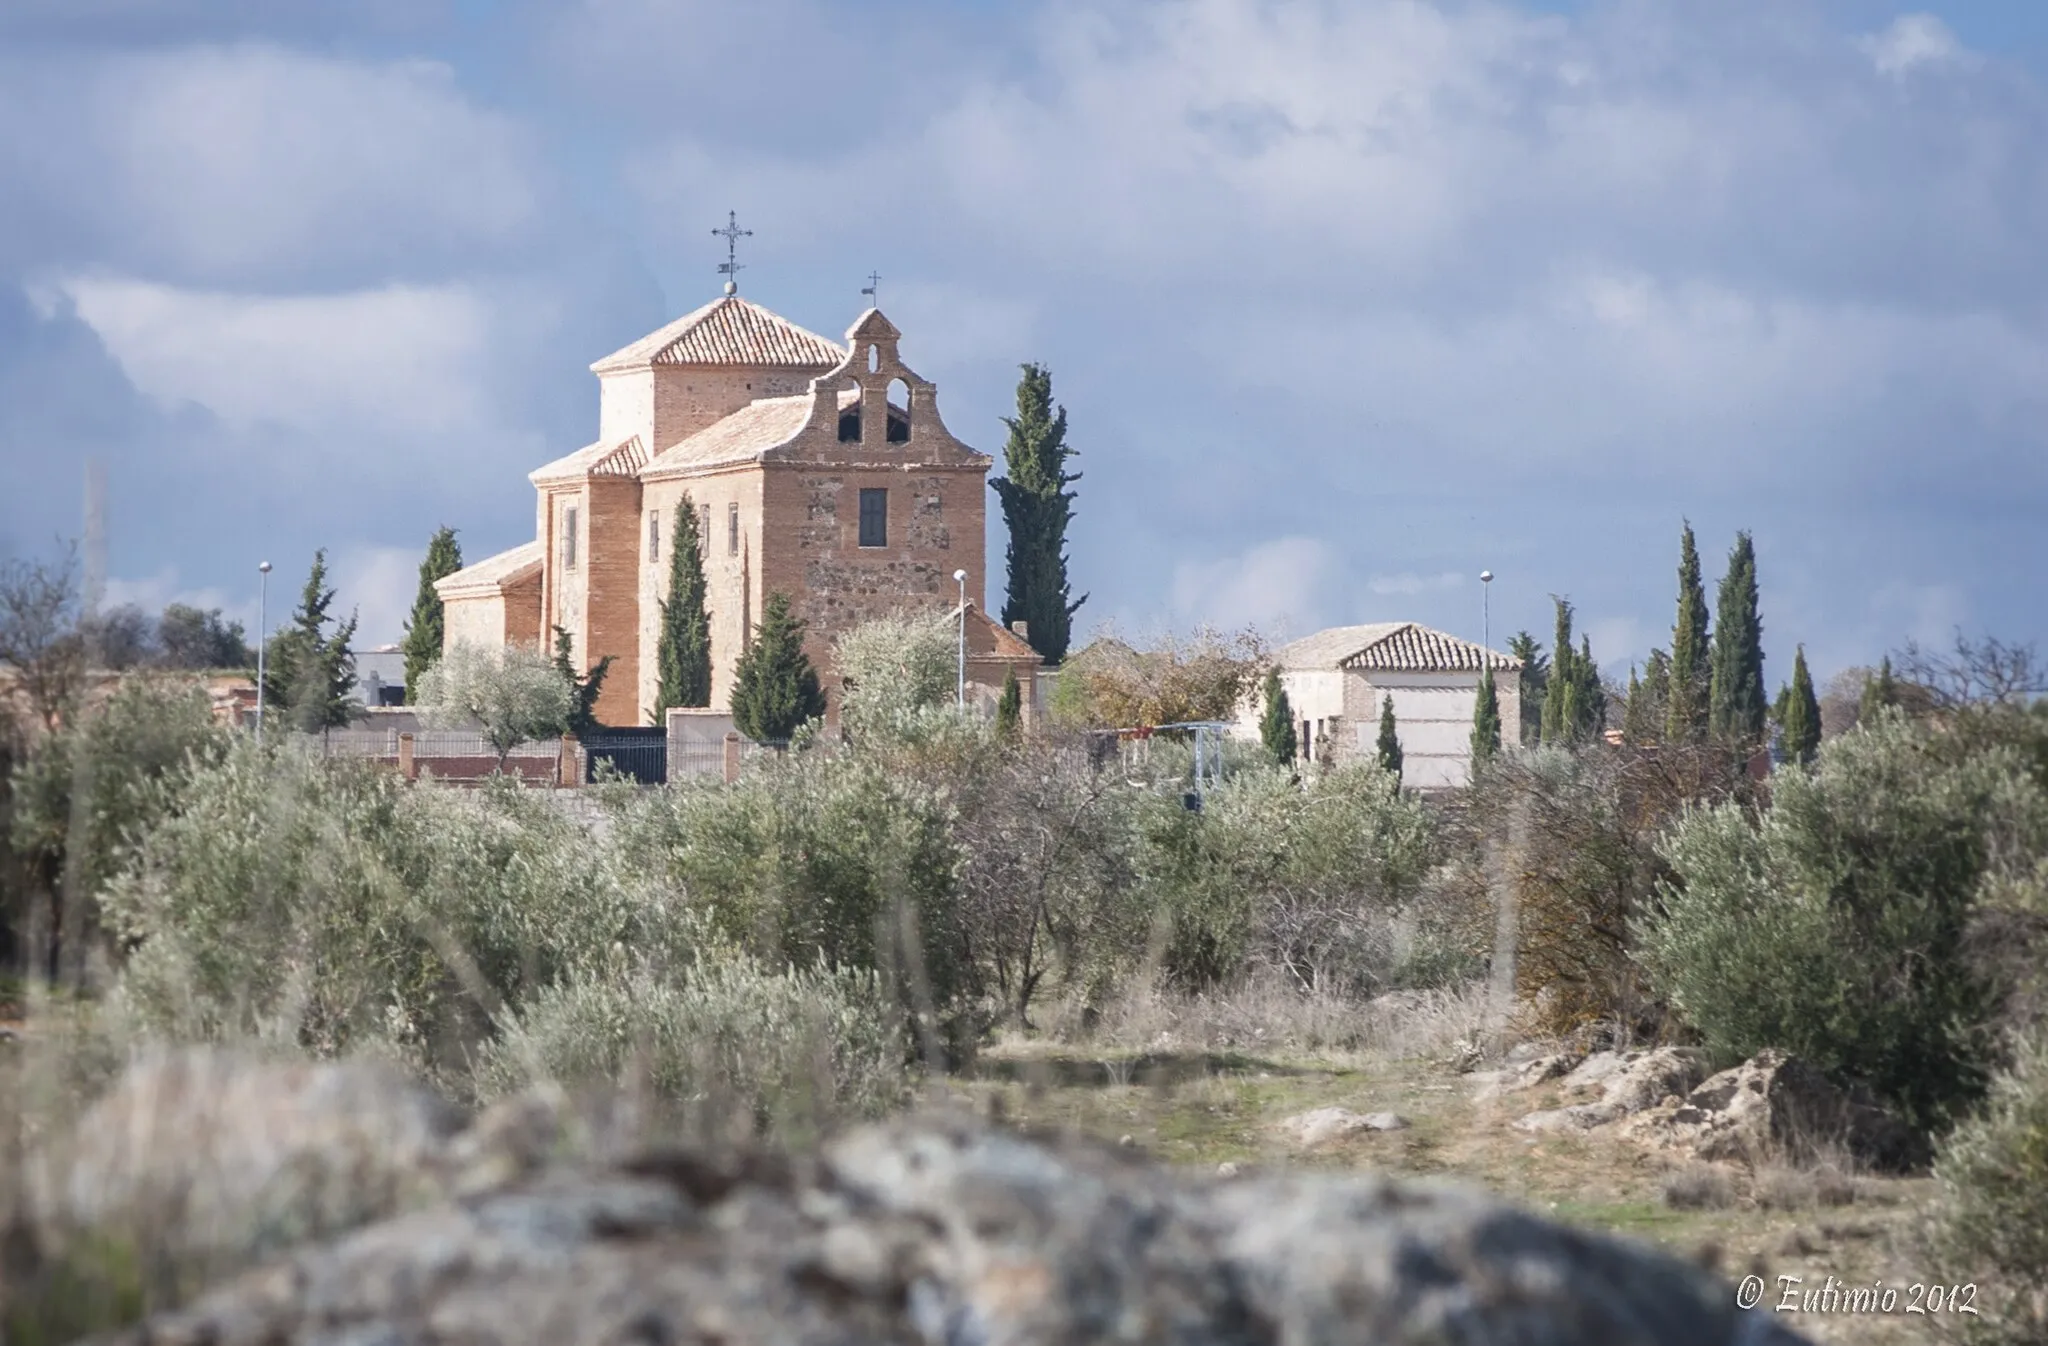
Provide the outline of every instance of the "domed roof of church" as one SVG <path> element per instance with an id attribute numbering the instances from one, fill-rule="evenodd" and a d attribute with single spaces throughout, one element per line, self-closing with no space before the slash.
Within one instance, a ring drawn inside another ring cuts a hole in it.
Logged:
<path id="1" fill-rule="evenodd" d="M 849 348 L 801 327 L 761 306 L 732 294 L 719 298 L 590 365 L 591 370 L 601 374 L 659 365 L 706 365 L 830 370 L 845 359 Z"/>

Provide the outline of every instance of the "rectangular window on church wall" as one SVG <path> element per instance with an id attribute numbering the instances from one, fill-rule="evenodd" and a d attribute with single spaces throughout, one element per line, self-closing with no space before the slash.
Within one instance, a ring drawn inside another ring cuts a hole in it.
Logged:
<path id="1" fill-rule="evenodd" d="M 572 505 L 563 510 L 563 532 L 562 549 L 563 565 L 565 569 L 574 570 L 577 565 L 577 523 L 578 509 Z"/>
<path id="2" fill-rule="evenodd" d="M 728 514 L 728 555 L 737 556 L 740 550 L 740 515 L 739 506 L 736 502 L 729 505 Z"/>
<path id="3" fill-rule="evenodd" d="M 887 488 L 862 488 L 859 493 L 859 547 L 885 547 L 887 543 Z"/>
<path id="4" fill-rule="evenodd" d="M 660 515 L 655 510 L 648 513 L 647 558 L 650 562 L 658 561 L 660 557 L 660 535 L 659 531 Z"/>
<path id="5" fill-rule="evenodd" d="M 710 543 L 710 531 L 712 520 L 712 508 L 708 503 L 699 506 L 698 535 L 698 548 L 700 556 L 708 556 Z"/>

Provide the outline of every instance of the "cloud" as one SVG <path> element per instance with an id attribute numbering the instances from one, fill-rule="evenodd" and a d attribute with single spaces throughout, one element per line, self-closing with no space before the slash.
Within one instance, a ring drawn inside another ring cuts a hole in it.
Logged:
<path id="1" fill-rule="evenodd" d="M 353 647 L 359 652 L 400 641 L 417 591 L 419 569 L 424 549 L 395 547 L 345 547 L 330 559 L 330 572 L 336 595 L 334 612 L 344 620 L 351 611 L 357 616 L 359 625 Z"/>
<path id="2" fill-rule="evenodd" d="M 1335 557 L 1327 543 L 1308 537 L 1285 537 L 1258 544 L 1239 555 L 1208 562 L 1188 561 L 1176 566 L 1172 582 L 1173 606 L 1185 619 L 1227 629 L 1255 626 L 1272 635 L 1303 634 L 1321 627 L 1325 592 L 1335 571 Z"/>
<path id="3" fill-rule="evenodd" d="M 1938 16 L 1928 13 L 1913 13 L 1899 16 L 1883 30 L 1859 40 L 1859 45 L 1871 59 L 1876 69 L 1883 74 L 1897 76 L 1924 65 L 1947 65 L 1965 61 L 1969 56 L 1952 31 Z"/>
<path id="4" fill-rule="evenodd" d="M 1373 595 L 1414 595 L 1456 588 L 1463 583 L 1465 578 L 1460 572 L 1446 572 L 1427 576 L 1406 572 L 1388 575 L 1373 575 L 1366 580 L 1366 587 Z"/>
<path id="5" fill-rule="evenodd" d="M 412 59 L 378 62 L 338 59 L 254 43 L 139 51 L 91 58 L 0 48 L 0 171 L 14 184 L 0 210 L 0 234 L 17 247 L 28 241 L 74 267 L 111 265 L 160 278 L 239 289 L 320 278 L 330 285 L 506 258 L 533 244 L 545 217 L 546 176 L 517 121 L 471 105 L 444 63 Z"/>
<path id="6" fill-rule="evenodd" d="M 464 287 L 396 287 L 339 295 L 284 296 L 195 292 L 133 279 L 73 277 L 57 281 L 56 288 L 96 332 L 138 389 L 166 404 L 198 403 L 231 427 L 245 430 L 272 423 L 301 428 L 344 424 L 428 435 L 476 429 L 491 422 L 482 382 L 492 334 L 484 302 Z"/>

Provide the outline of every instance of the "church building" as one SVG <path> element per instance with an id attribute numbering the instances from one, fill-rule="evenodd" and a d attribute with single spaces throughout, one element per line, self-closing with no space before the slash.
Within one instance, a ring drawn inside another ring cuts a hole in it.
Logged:
<path id="1" fill-rule="evenodd" d="M 595 713 L 608 725 L 644 725 L 654 719 L 661 603 L 667 595 L 676 510 L 695 511 L 703 555 L 712 646 L 712 708 L 728 707 L 737 664 L 771 593 L 785 593 L 807 627 L 806 648 L 837 708 L 831 649 L 836 635 L 862 620 L 907 608 L 947 613 L 959 608 L 958 569 L 967 571 L 968 639 L 976 681 L 1001 680 L 1000 662 L 1028 681 L 1038 661 L 1025 642 L 984 617 L 985 479 L 993 460 L 952 436 L 939 415 L 934 386 L 902 363 L 900 332 L 874 307 L 851 326 L 842 346 L 738 296 L 730 283 L 723 296 L 595 363 L 601 403 L 595 441 L 530 473 L 537 500 L 535 539 L 440 580 L 447 642 L 552 644 L 555 627 L 569 632 L 578 668 L 615 656 Z"/>

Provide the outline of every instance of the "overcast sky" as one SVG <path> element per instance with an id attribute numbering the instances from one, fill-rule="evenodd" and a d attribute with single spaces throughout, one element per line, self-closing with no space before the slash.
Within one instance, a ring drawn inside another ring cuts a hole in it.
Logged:
<path id="1" fill-rule="evenodd" d="M 1569 595 L 1611 675 L 1668 640 L 1680 519 L 1697 526 L 1712 586 L 1738 528 L 1756 534 L 1771 685 L 1802 641 L 1821 674 L 1957 628 L 2031 641 L 2048 629 L 2048 4 L 1799 0 L 1429 3 L 1418 0 L 1103 0 L 1100 4 L 918 0 L 5 0 L 0 23 L 0 552 L 39 552 L 79 530 L 86 458 L 106 463 L 114 597 L 220 605 L 253 623 L 257 559 L 275 561 L 274 618 L 324 545 L 368 645 L 397 638 L 432 528 L 452 524 L 471 560 L 531 538 L 530 469 L 595 437 L 595 359 L 715 295 L 727 210 L 744 225 L 742 293 L 834 338 L 857 316 L 868 271 L 956 435 L 999 456 L 1019 362 L 1048 363 L 1085 473 L 1071 544 L 1083 631 L 1109 619 L 1132 634 L 1209 622 L 1296 635 L 1329 623 L 1413 619 L 1479 637 L 1482 567 L 1493 570 L 1491 634 L 1550 629 L 1549 594 Z M 1003 538 L 991 494 L 990 594 L 999 593 Z"/>

